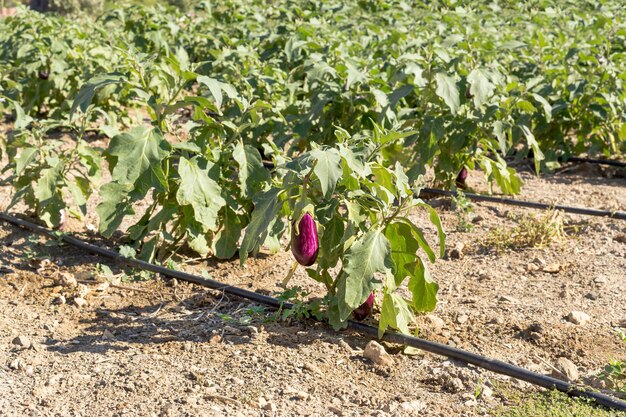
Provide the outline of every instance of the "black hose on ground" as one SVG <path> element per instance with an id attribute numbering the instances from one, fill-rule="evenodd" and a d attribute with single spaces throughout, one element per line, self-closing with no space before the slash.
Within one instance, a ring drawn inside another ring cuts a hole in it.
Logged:
<path id="1" fill-rule="evenodd" d="M 564 162 L 568 162 L 587 163 L 605 165 L 619 167 L 626 168 L 626 162 L 616 161 L 617 160 L 596 159 L 581 157 L 570 157 Z"/>
<path id="2" fill-rule="evenodd" d="M 600 405 L 622 411 L 626 411 L 626 402 L 602 393 L 591 391 L 581 386 L 540 374 L 529 371 L 523 368 L 439 343 L 411 336 L 393 332 L 386 332 L 381 339 L 385 341 L 409 346 L 439 355 L 444 356 L 500 374 L 505 375 L 549 389 L 556 389 L 571 396 L 588 398 L 593 400 Z M 19 218 L 0 212 L 0 220 L 25 228 L 40 234 L 44 234 L 61 240 L 69 244 L 95 254 L 112 259 L 128 266 L 138 268 L 196 284 L 250 300 L 274 308 L 290 308 L 291 304 L 281 302 L 275 298 L 187 273 L 170 269 L 139 260 L 125 257 L 114 251 L 94 245 L 68 235 L 64 234 L 59 237 L 54 231 Z M 348 328 L 357 332 L 374 338 L 378 338 L 378 329 L 365 324 L 353 321 L 348 321 Z"/>
<path id="3" fill-rule="evenodd" d="M 464 196 L 471 200 L 478 201 L 491 202 L 501 204 L 540 209 L 557 209 L 569 213 L 602 217 L 605 217 L 622 220 L 626 220 L 626 212 L 591 209 L 581 208 L 566 206 L 524 201 L 508 198 L 504 198 L 464 192 Z M 448 196 L 457 196 L 457 192 L 445 190 L 429 188 L 423 188 L 420 193 Z"/>

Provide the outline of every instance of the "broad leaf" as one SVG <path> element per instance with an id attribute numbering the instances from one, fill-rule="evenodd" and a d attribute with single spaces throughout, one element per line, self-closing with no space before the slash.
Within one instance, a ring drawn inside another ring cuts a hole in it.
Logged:
<path id="1" fill-rule="evenodd" d="M 436 94 L 443 99 L 453 113 L 456 113 L 460 105 L 460 100 L 459 91 L 458 87 L 454 78 L 442 73 L 438 73 L 434 76 L 437 83 Z"/>
<path id="2" fill-rule="evenodd" d="M 389 242 L 380 229 L 373 229 L 356 240 L 347 251 L 344 258 L 344 278 L 339 280 L 337 295 L 339 301 L 339 310 L 341 318 L 348 318 L 354 309 L 364 302 L 370 293 L 382 285 L 379 279 L 375 277 L 375 273 L 384 272 L 392 269 L 391 248 Z"/>
<path id="3" fill-rule="evenodd" d="M 112 177 L 116 182 L 124 184 L 134 184 L 139 194 L 144 195 L 149 189 L 153 187 L 159 191 L 164 191 L 167 187 L 167 181 L 160 162 L 169 154 L 169 147 L 159 130 L 143 126 L 139 126 L 124 134 L 116 136 L 111 140 L 108 151 L 109 155 L 115 157 L 113 162 Z"/>
<path id="4" fill-rule="evenodd" d="M 193 207 L 195 220 L 203 226 L 203 232 L 212 231 L 217 230 L 218 213 L 221 208 L 226 205 L 226 201 L 221 197 L 221 189 L 217 182 L 211 177 L 209 169 L 203 169 L 198 166 L 198 158 L 189 159 L 181 158 L 179 162 L 179 173 L 181 180 L 176 196 L 177 201 L 181 206 L 190 205 Z"/>

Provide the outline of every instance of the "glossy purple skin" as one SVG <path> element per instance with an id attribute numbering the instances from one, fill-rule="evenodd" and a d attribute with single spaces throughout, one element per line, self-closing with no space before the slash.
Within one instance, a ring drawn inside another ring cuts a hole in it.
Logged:
<path id="1" fill-rule="evenodd" d="M 306 213 L 301 219 L 298 228 L 299 230 L 299 234 L 296 233 L 296 228 L 292 226 L 291 239 L 291 246 L 292 252 L 297 262 L 304 266 L 309 266 L 315 263 L 319 250 L 319 244 L 316 223 L 310 214 Z"/>
<path id="2" fill-rule="evenodd" d="M 354 319 L 358 321 L 362 321 L 370 315 L 373 308 L 374 302 L 374 293 L 370 293 L 370 294 L 366 301 L 356 309 L 353 311 L 353 315 Z"/>
<path id="3" fill-rule="evenodd" d="M 456 183 L 459 188 L 465 188 L 466 186 L 466 180 L 468 176 L 468 172 L 466 168 L 464 166 L 459 173 L 456 179 Z"/>

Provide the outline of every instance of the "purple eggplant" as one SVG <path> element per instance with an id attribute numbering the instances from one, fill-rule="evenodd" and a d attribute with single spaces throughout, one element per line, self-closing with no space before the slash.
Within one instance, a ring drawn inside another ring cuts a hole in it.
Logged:
<path id="1" fill-rule="evenodd" d="M 466 181 L 466 180 L 468 176 L 468 171 L 466 167 L 463 167 L 457 176 L 456 180 L 456 184 L 458 188 L 465 189 L 467 188 Z"/>
<path id="2" fill-rule="evenodd" d="M 358 321 L 362 321 L 370 315 L 372 311 L 374 303 L 374 294 L 372 291 L 366 301 L 353 311 L 353 318 Z"/>
<path id="3" fill-rule="evenodd" d="M 297 262 L 304 266 L 309 266 L 315 263 L 319 250 L 319 243 L 316 223 L 313 218 L 308 212 L 300 220 L 297 231 L 295 225 L 292 227 L 291 238 L 291 246 L 292 252 Z"/>

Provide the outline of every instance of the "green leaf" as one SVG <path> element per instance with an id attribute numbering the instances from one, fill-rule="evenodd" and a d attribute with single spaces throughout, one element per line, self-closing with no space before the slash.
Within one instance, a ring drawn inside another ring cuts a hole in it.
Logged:
<path id="1" fill-rule="evenodd" d="M 317 261 L 318 265 L 322 268 L 331 268 L 336 265 L 341 254 L 341 245 L 345 230 L 344 222 L 342 218 L 338 213 L 335 213 L 328 223 L 324 224 L 323 234 L 320 239 L 320 246 Z"/>
<path id="2" fill-rule="evenodd" d="M 110 142 L 108 154 L 116 158 L 113 162 L 112 176 L 115 182 L 126 184 L 134 184 L 139 194 L 144 195 L 152 187 L 159 191 L 167 190 L 167 181 L 160 162 L 169 155 L 169 146 L 158 129 L 151 128 L 144 126 L 139 126 L 134 128 L 128 133 L 116 136 Z"/>
<path id="3" fill-rule="evenodd" d="M 249 145 L 245 145 L 240 141 L 235 147 L 232 154 L 234 160 L 238 163 L 239 167 L 238 176 L 243 197 L 249 197 L 262 188 L 270 179 L 268 171 L 264 168 L 259 151 L 255 148 Z"/>
<path id="4" fill-rule="evenodd" d="M 311 150 L 310 155 L 318 161 L 314 168 L 314 172 L 320 182 L 322 192 L 324 196 L 329 197 L 334 192 L 337 182 L 342 175 L 341 158 L 337 149 L 332 148 L 324 150 L 318 148 Z"/>
<path id="5" fill-rule="evenodd" d="M 219 231 L 215 234 L 213 251 L 215 256 L 220 259 L 229 259 L 234 256 L 238 248 L 238 244 L 242 229 L 242 224 L 238 215 L 228 207 L 225 207 L 222 222 L 222 226 Z"/>
<path id="6" fill-rule="evenodd" d="M 128 201 L 128 194 L 134 187 L 130 184 L 121 184 L 112 182 L 104 185 L 100 188 L 100 195 L 102 202 L 96 207 L 96 211 L 99 216 L 99 231 L 105 237 L 110 237 L 118 228 L 126 215 L 135 213 Z"/>
<path id="7" fill-rule="evenodd" d="M 120 74 L 106 74 L 104 75 L 100 75 L 92 78 L 83 85 L 77 94 L 72 104 L 70 112 L 70 118 L 78 108 L 84 113 L 86 112 L 97 90 L 105 86 L 125 82 L 125 77 Z"/>
<path id="8" fill-rule="evenodd" d="M 453 113 L 456 113 L 460 105 L 460 101 L 459 90 L 457 86 L 454 78 L 442 73 L 438 73 L 434 76 L 437 83 L 436 93 L 439 97 L 443 99 Z"/>
<path id="9" fill-rule="evenodd" d="M 240 264 L 244 264 L 250 252 L 256 252 L 267 235 L 269 229 L 282 206 L 283 202 L 278 199 L 283 190 L 277 188 L 273 188 L 261 194 L 258 194 L 254 200 L 254 208 L 252 212 L 251 220 L 245 231 L 245 235 L 240 248 Z"/>
<path id="10" fill-rule="evenodd" d="M 393 267 L 392 271 L 394 276 L 395 286 L 389 290 L 394 290 L 401 285 L 404 279 L 412 274 L 417 257 L 417 253 L 419 246 L 414 237 L 410 226 L 403 222 L 394 222 L 385 227 L 385 235 L 390 242 L 391 256 L 393 263 Z"/>
<path id="11" fill-rule="evenodd" d="M 391 257 L 391 248 L 389 242 L 380 229 L 373 229 L 356 240 L 347 251 L 344 257 L 344 277 L 338 282 L 337 295 L 339 301 L 339 315 L 344 319 L 348 318 L 353 310 L 359 306 L 369 295 L 374 290 L 381 287 L 382 283 L 375 277 L 376 273 L 392 270 L 393 264 Z"/>
<path id="12" fill-rule="evenodd" d="M 419 203 L 418 206 L 425 207 L 429 212 L 429 218 L 432 224 L 436 226 L 438 234 L 439 243 L 440 249 L 440 258 L 443 258 L 445 253 L 445 242 L 446 234 L 443 229 L 441 221 L 436 211 L 430 205 L 423 203 Z"/>
<path id="13" fill-rule="evenodd" d="M 15 161 L 16 165 L 15 166 L 15 175 L 19 176 L 26 167 L 35 159 L 38 149 L 36 148 L 24 148 L 21 153 L 19 157 Z"/>
<path id="14" fill-rule="evenodd" d="M 470 83 L 470 92 L 474 97 L 474 102 L 476 106 L 481 106 L 493 94 L 495 87 L 490 81 L 490 72 L 485 69 L 477 68 L 470 72 L 466 80 Z"/>
<path id="15" fill-rule="evenodd" d="M 391 293 L 385 293 L 383 299 L 381 310 L 378 333 L 379 338 L 381 338 L 388 327 L 398 330 L 405 334 L 410 334 L 408 325 L 413 321 L 414 316 L 409 305 L 399 294 Z"/>
<path id="16" fill-rule="evenodd" d="M 209 169 L 203 169 L 198 166 L 198 158 L 193 158 L 189 160 L 181 157 L 179 163 L 178 169 L 181 180 L 176 196 L 177 201 L 181 206 L 192 205 L 195 220 L 203 226 L 203 232 L 212 231 L 217 230 L 218 213 L 221 208 L 226 205 L 226 201 L 221 197 L 221 189 L 217 182 L 211 178 Z"/>
<path id="17" fill-rule="evenodd" d="M 426 264 L 419 259 L 414 266 L 413 273 L 410 275 L 408 287 L 412 294 L 412 306 L 417 311 L 433 311 L 436 306 L 437 300 L 438 284 L 432 280 L 431 276 Z"/>

